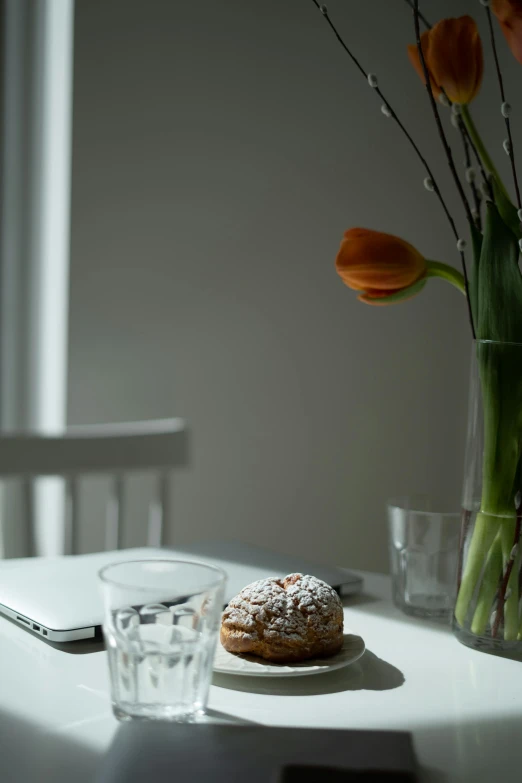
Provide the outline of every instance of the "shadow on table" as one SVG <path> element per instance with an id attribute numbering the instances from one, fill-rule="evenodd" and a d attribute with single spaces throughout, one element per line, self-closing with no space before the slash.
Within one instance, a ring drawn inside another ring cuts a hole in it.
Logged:
<path id="1" fill-rule="evenodd" d="M 273 677 L 251 677 L 221 674 L 214 674 L 213 684 L 224 689 L 270 695 L 291 696 L 305 696 L 337 693 L 347 691 L 369 690 L 374 691 L 382 691 L 394 689 L 402 686 L 405 680 L 403 673 L 396 667 L 367 650 L 357 663 L 332 672 L 298 677 L 279 678 Z"/>
<path id="2" fill-rule="evenodd" d="M 0 778 L 3 783 L 23 783 L 31 781 L 42 783 L 90 783 L 100 763 L 101 756 L 91 749 L 77 743 L 66 736 L 61 736 L 0 710 Z"/>
<path id="3" fill-rule="evenodd" d="M 419 769 L 419 783 L 447 783 L 448 778 L 446 774 L 433 768 L 424 767 L 421 765 Z"/>
<path id="4" fill-rule="evenodd" d="M 510 715 L 500 715 L 492 710 L 491 717 L 482 716 L 475 718 L 471 717 L 455 716 L 445 721 L 416 724 L 411 726 L 401 725 L 402 729 L 413 731 L 415 749 L 420 759 L 427 764 L 421 766 L 420 783 L 444 783 L 449 780 L 455 783 L 491 783 L 496 780 L 506 783 L 519 783 L 522 778 L 520 770 L 520 738 L 522 734 L 522 707 L 521 712 Z M 484 711 L 489 707 L 485 702 Z"/>

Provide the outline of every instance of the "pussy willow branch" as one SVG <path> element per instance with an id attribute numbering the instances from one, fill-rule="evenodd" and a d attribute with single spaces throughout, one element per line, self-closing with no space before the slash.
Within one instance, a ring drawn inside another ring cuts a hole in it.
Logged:
<path id="1" fill-rule="evenodd" d="M 483 182 L 488 191 L 489 198 L 494 201 L 494 197 L 491 183 L 485 171 L 481 158 L 475 145 L 468 131 L 461 118 L 459 116 L 458 121 L 458 126 L 463 140 L 463 144 L 466 144 L 464 137 L 466 137 L 467 142 L 473 153 L 480 170 Z M 427 30 L 432 29 L 432 25 L 426 17 L 419 11 L 419 18 Z M 440 88 L 449 106 L 451 107 L 452 103 L 443 88 Z M 405 0 L 406 3 L 411 10 L 414 10 L 414 0 Z"/>
<path id="2" fill-rule="evenodd" d="M 486 6 L 485 9 L 488 21 L 490 35 L 490 39 L 494 57 L 498 80 L 502 103 L 506 103 L 503 80 L 498 57 L 493 24 L 490 8 Z M 517 201 L 517 206 L 520 211 L 521 207 L 521 198 L 515 163 L 514 149 L 512 137 L 510 120 L 508 116 L 504 116 L 508 139 L 508 143 L 509 147 L 508 152 L 510 160 Z"/>
<path id="3" fill-rule="evenodd" d="M 422 14 L 419 9 L 419 18 L 427 29 L 431 29 L 432 26 L 423 14 Z M 405 0 L 406 3 L 410 8 L 412 10 L 414 9 L 414 5 L 413 0 Z"/>
<path id="4" fill-rule="evenodd" d="M 480 209 L 481 205 L 481 197 L 478 189 L 474 181 L 472 179 L 469 183 L 473 199 L 474 209 L 476 214 L 474 222 L 478 230 L 482 230 Z M 471 167 L 471 163 L 470 148 L 467 136 L 463 131 L 463 122 L 459 121 L 459 128 L 461 132 L 461 137 L 463 145 L 466 169 L 469 171 Z"/>
<path id="5" fill-rule="evenodd" d="M 435 193 L 438 198 L 452 230 L 455 239 L 458 240 L 459 236 L 453 219 L 444 200 L 437 183 L 434 175 L 427 161 L 414 140 L 397 115 L 389 103 L 379 87 L 373 89 L 388 108 L 390 112 L 390 118 L 394 120 L 401 130 L 414 150 L 417 156 L 423 165 L 433 184 Z M 353 54 L 341 36 L 328 14 L 326 7 L 318 2 L 318 0 L 312 0 L 315 6 L 319 9 L 339 42 L 354 64 L 367 81 L 368 73 Z M 465 271 L 465 262 L 464 255 L 461 251 L 461 259 Z"/>
<path id="6" fill-rule="evenodd" d="M 473 225 L 473 219 L 469 205 L 461 183 L 457 173 L 451 150 L 446 138 L 439 115 L 438 108 L 433 93 L 429 74 L 422 49 L 420 34 L 418 0 L 414 0 L 413 15 L 417 47 L 424 74 L 428 95 L 439 133 L 456 186 L 464 206 L 469 223 Z M 466 294 L 469 318 L 473 337 L 475 340 L 475 333 L 469 293 L 469 284 L 464 254 L 465 253 L 461 252 L 461 258 Z M 457 233 L 456 227 L 451 217 L 452 229 Z"/>
<path id="7" fill-rule="evenodd" d="M 446 155 L 449 167 L 462 202 L 469 222 L 473 222 L 470 208 L 461 182 L 458 176 L 451 149 L 446 137 L 439 114 L 437 103 L 433 94 L 430 77 L 421 43 L 418 9 L 418 0 L 414 0 L 414 22 L 417 46 L 418 52 L 424 75 L 426 88 L 435 120 L 440 138 Z"/>

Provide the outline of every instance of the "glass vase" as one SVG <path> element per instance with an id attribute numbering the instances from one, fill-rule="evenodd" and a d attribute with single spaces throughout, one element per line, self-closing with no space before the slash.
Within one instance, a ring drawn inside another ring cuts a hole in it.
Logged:
<path id="1" fill-rule="evenodd" d="M 521 470 L 522 436 L 522 344 L 475 340 L 472 352 L 467 439 L 457 580 L 457 597 L 454 611 L 453 630 L 459 641 L 472 648 L 503 654 L 522 653 L 522 617 L 520 609 L 522 592 L 522 567 L 519 546 L 522 519 Z"/>

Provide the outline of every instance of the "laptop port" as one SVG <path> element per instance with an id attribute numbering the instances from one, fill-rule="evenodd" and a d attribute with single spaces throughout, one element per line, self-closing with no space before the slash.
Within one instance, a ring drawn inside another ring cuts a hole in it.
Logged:
<path id="1" fill-rule="evenodd" d="M 40 626 L 34 623 L 33 622 L 32 628 L 36 631 L 40 631 Z"/>
<path id="2" fill-rule="evenodd" d="M 30 622 L 25 618 L 18 615 L 17 614 L 16 619 L 28 625 L 30 625 Z"/>
<path id="3" fill-rule="evenodd" d="M 47 630 L 43 629 L 42 633 L 43 633 L 44 636 L 47 636 L 48 635 Z"/>

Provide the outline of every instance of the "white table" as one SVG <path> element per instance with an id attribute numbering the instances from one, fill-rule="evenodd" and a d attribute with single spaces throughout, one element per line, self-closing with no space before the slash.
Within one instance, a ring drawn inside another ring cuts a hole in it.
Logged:
<path id="1" fill-rule="evenodd" d="M 365 573 L 365 597 L 346 601 L 345 624 L 365 638 L 367 651 L 359 663 L 331 674 L 277 681 L 262 679 L 216 676 L 211 690 L 210 709 L 236 720 L 291 726 L 404 729 L 411 731 L 422 768 L 422 780 L 487 783 L 498 779 L 505 783 L 522 780 L 522 664 L 472 651 L 457 643 L 449 629 L 404 616 L 391 605 L 389 578 Z M 11 622 L 0 618 L 0 778 L 3 783 L 65 783 L 90 781 L 118 726 L 111 713 L 105 652 L 99 650 L 74 654 L 52 647 Z"/>

